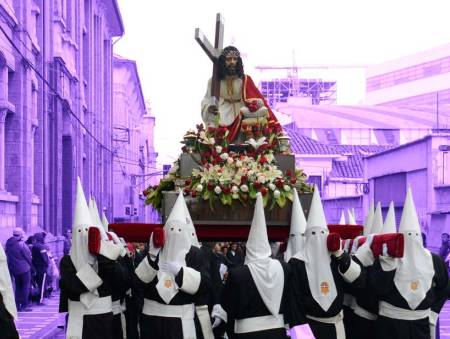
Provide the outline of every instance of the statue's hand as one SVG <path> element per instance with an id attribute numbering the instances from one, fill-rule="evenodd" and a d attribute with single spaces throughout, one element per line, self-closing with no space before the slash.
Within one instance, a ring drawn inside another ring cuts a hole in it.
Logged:
<path id="1" fill-rule="evenodd" d="M 216 105 L 210 105 L 208 108 L 208 113 L 215 115 L 217 115 L 219 113 L 218 108 Z"/>

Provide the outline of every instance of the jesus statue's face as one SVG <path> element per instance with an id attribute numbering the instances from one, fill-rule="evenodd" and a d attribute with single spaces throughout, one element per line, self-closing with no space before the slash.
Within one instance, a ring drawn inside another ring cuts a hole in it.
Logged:
<path id="1" fill-rule="evenodd" d="M 229 55 L 230 56 L 226 56 L 225 61 L 226 71 L 227 75 L 229 75 L 231 76 L 236 74 L 236 68 L 238 60 L 239 59 L 235 56 Z"/>

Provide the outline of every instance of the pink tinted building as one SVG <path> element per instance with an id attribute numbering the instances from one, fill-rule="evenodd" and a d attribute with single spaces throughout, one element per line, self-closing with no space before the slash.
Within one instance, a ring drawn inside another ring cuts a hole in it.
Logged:
<path id="1" fill-rule="evenodd" d="M 114 68 L 113 132 L 113 147 L 114 151 L 113 166 L 113 181 L 114 209 L 112 222 L 147 222 L 154 221 L 159 215 L 149 206 L 144 206 L 144 197 L 142 192 L 152 181 L 157 174 L 156 161 L 157 154 L 154 149 L 153 140 L 155 120 L 145 102 L 135 61 L 115 55 L 113 64 Z"/>

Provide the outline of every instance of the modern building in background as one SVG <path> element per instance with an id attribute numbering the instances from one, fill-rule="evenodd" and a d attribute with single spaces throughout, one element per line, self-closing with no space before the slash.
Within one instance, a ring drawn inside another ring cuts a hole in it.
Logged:
<path id="1" fill-rule="evenodd" d="M 429 246 L 439 248 L 441 241 L 441 233 L 450 231 L 450 133 L 440 133 L 434 133 L 416 141 L 366 157 L 364 167 L 364 176 L 368 181 L 368 193 L 364 197 L 364 205 L 367 210 L 370 200 L 381 202 L 384 216 L 386 214 L 390 201 L 394 202 L 396 209 L 397 226 L 399 223 L 406 191 L 409 185 L 413 192 L 416 208 L 423 231 L 427 236 Z"/>
<path id="2" fill-rule="evenodd" d="M 155 124 L 155 118 L 150 115 L 150 110 L 145 103 L 136 63 L 137 62 L 115 55 L 113 65 L 114 72 L 113 77 L 114 81 L 113 120 L 113 149 L 114 153 L 113 164 L 113 179 L 114 209 L 113 218 L 109 221 L 120 222 L 147 222 L 154 221 L 157 216 L 156 212 L 152 210 L 151 206 L 145 206 L 142 191 L 148 187 L 154 177 L 159 174 L 156 168 L 156 160 L 157 154 L 154 149 L 153 140 L 153 132 Z"/>
<path id="3" fill-rule="evenodd" d="M 450 43 L 412 55 L 369 67 L 366 74 L 366 105 L 380 105 L 411 109 L 420 112 L 424 118 L 431 118 L 434 122 L 434 128 L 441 129 L 450 129 Z"/>
<path id="4" fill-rule="evenodd" d="M 54 235 L 62 235 L 72 225 L 76 178 L 80 176 L 86 195 L 95 197 L 98 207 L 106 212 L 109 220 L 113 220 L 113 164 L 117 155 L 113 141 L 114 127 L 113 115 L 113 38 L 123 36 L 124 30 L 117 0 L 90 0 L 24 1 L 0 0 L 0 242 L 11 236 L 13 227 L 20 226 L 29 234 L 42 229 Z M 151 141 L 142 144 L 139 135 L 132 140 L 137 155 L 136 165 L 143 161 L 145 166 L 153 166 L 155 152 Z M 134 124 L 148 126 L 147 138 L 151 138 L 155 118 L 144 116 L 141 121 L 129 120 Z M 142 94 L 140 89 L 127 94 L 138 96 Z M 144 112 L 143 99 L 139 98 L 142 103 L 140 113 Z"/>

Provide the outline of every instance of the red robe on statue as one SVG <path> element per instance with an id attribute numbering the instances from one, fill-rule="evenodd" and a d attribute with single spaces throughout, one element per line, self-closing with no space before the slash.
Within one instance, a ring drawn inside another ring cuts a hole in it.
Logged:
<path id="1" fill-rule="evenodd" d="M 244 101 L 254 99 L 262 99 L 265 105 L 268 109 L 269 116 L 268 117 L 268 123 L 273 126 L 280 125 L 276 117 L 272 111 L 270 107 L 261 93 L 254 83 L 251 77 L 245 74 L 243 80 L 242 93 L 242 97 Z M 230 144 L 236 138 L 239 132 L 241 127 L 242 117 L 242 113 L 240 112 L 231 125 L 225 127 L 230 131 L 227 137 L 227 140 Z"/>

